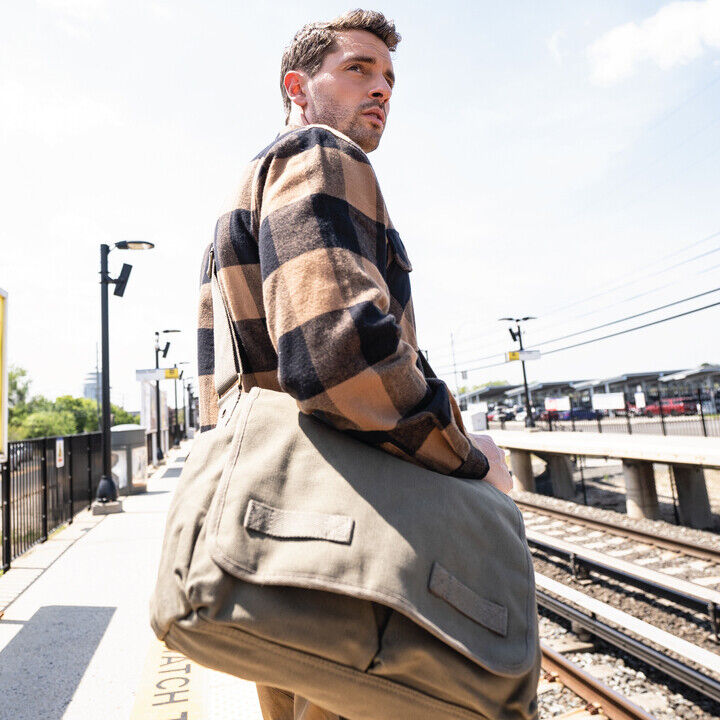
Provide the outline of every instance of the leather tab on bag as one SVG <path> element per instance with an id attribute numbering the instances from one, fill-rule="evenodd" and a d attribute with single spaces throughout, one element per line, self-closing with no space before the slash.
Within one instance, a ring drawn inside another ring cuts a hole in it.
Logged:
<path id="1" fill-rule="evenodd" d="M 354 524 L 354 520 L 348 516 L 285 510 L 266 505 L 258 501 L 251 499 L 248 504 L 244 520 L 244 527 L 274 537 L 292 539 L 315 539 L 350 545 L 352 539 Z"/>
<path id="2" fill-rule="evenodd" d="M 507 609 L 503 606 L 483 598 L 461 582 L 437 562 L 434 562 L 430 574 L 428 588 L 432 594 L 442 599 L 471 620 L 504 637 L 507 633 Z"/>

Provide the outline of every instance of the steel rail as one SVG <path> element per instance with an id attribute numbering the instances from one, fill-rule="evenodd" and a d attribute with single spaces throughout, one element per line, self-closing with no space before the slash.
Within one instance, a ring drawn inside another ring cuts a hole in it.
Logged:
<path id="1" fill-rule="evenodd" d="M 537 604 L 588 630 L 592 634 L 604 640 L 609 644 L 620 649 L 689 687 L 694 689 L 716 702 L 720 702 L 720 681 L 685 664 L 598 619 L 579 610 L 541 590 L 536 590 Z"/>
<path id="2" fill-rule="evenodd" d="M 562 510 L 546 508 L 545 506 L 526 500 L 514 500 L 519 507 L 560 519 L 567 520 L 584 526 L 606 531 L 642 542 L 689 555 L 720 564 L 720 550 L 716 550 L 688 540 L 674 539 L 659 537 L 651 532 L 635 528 L 629 528 L 619 523 L 615 523 L 582 517 Z"/>
<path id="3" fill-rule="evenodd" d="M 615 567 L 610 564 L 591 559 L 575 552 L 559 548 L 549 543 L 528 537 L 527 541 L 529 546 L 538 550 L 547 555 L 561 558 L 570 562 L 571 572 L 574 577 L 579 577 L 582 568 L 599 575 L 617 580 L 636 589 L 648 592 L 655 596 L 669 600 L 682 607 L 704 614 L 710 626 L 710 630 L 716 641 L 720 641 L 720 608 L 715 602 L 709 601 L 699 595 L 695 595 L 670 587 L 663 585 Z"/>
<path id="4" fill-rule="evenodd" d="M 599 706 L 605 716 L 610 720 L 655 720 L 647 712 L 591 675 L 580 667 L 549 647 L 545 643 L 541 643 L 542 659 L 542 666 L 545 671 L 557 677 L 561 683 L 591 705 Z"/>

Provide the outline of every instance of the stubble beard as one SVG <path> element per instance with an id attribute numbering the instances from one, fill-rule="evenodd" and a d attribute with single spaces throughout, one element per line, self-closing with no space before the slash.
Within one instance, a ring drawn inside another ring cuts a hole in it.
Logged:
<path id="1" fill-rule="evenodd" d="M 368 125 L 366 118 L 362 114 L 362 109 L 348 110 L 331 103 L 315 107 L 315 114 L 317 118 L 314 122 L 326 125 L 335 129 L 347 136 L 357 144 L 367 153 L 376 149 L 379 145 L 383 129 L 377 129 Z"/>

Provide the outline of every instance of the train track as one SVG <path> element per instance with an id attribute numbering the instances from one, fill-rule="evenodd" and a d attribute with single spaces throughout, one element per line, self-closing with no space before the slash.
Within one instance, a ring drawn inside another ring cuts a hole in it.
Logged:
<path id="1" fill-rule="evenodd" d="M 545 682 L 557 681 L 580 697 L 586 704 L 584 708 L 589 714 L 602 714 L 610 720 L 653 720 L 652 716 L 626 698 L 595 678 L 580 667 L 546 645 L 542 642 L 541 646 L 542 656 L 542 666 Z M 576 710 L 571 710 L 566 716 L 576 715 Z"/>
<path id="2" fill-rule="evenodd" d="M 661 537 L 655 533 L 638 528 L 630 528 L 623 524 L 610 521 L 584 517 L 555 508 L 549 508 L 539 503 L 535 503 L 526 499 L 515 499 L 517 505 L 522 510 L 562 520 L 574 524 L 609 533 L 645 544 L 672 551 L 720 565 L 720 551 L 686 539 Z"/>
<path id="3" fill-rule="evenodd" d="M 720 588 L 720 551 L 689 540 L 669 538 L 621 523 L 585 517 L 523 499 L 517 502 L 526 515 L 529 542 L 534 553 L 560 558 L 570 566 L 568 572 L 583 585 L 582 592 L 572 590 L 557 569 L 552 571 L 559 582 L 538 575 L 538 605 L 652 668 L 677 681 L 720 706 L 720 665 L 714 644 L 708 635 L 697 640 L 701 646 L 685 643 L 683 630 L 677 635 L 659 629 L 667 626 L 662 613 L 685 612 L 683 623 L 704 615 L 714 636 L 718 640 L 718 615 Z M 621 595 L 615 600 L 606 596 L 625 592 L 624 587 L 628 592 L 672 601 L 655 603 L 652 616 L 659 625 L 639 621 L 644 615 L 632 616 L 617 610 L 624 602 Z M 570 680 L 567 686 L 589 702 L 603 707 L 603 700 L 575 689 L 571 684 L 581 680 Z M 619 718 L 649 717 L 633 715 L 634 708 L 626 706 L 610 710 Z M 621 583 L 601 589 L 599 584 L 608 579 Z M 607 598 L 605 602 L 594 599 L 598 593 Z M 546 562 L 539 567 L 553 568 Z"/>

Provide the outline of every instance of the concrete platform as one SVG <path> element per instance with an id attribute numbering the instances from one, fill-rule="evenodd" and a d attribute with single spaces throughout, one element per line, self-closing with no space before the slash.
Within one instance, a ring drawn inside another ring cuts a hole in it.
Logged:
<path id="1" fill-rule="evenodd" d="M 15 720 L 87 720 L 95 717 L 104 720 L 173 720 L 181 716 L 186 720 L 218 719 L 262 720 L 253 684 L 194 666 L 193 683 L 183 702 L 155 705 L 154 694 L 164 689 L 156 675 L 161 654 L 167 650 L 155 638 L 148 624 L 148 601 L 154 585 L 167 508 L 178 477 L 161 477 L 170 468 L 180 468 L 190 446 L 186 444 L 170 453 L 167 463 L 149 480 L 147 493 L 123 498 L 123 513 L 101 516 L 80 512 L 74 523 L 15 561 L 11 570 L 0 579 L 0 715 Z M 177 661 L 172 668 L 188 665 Z"/>

